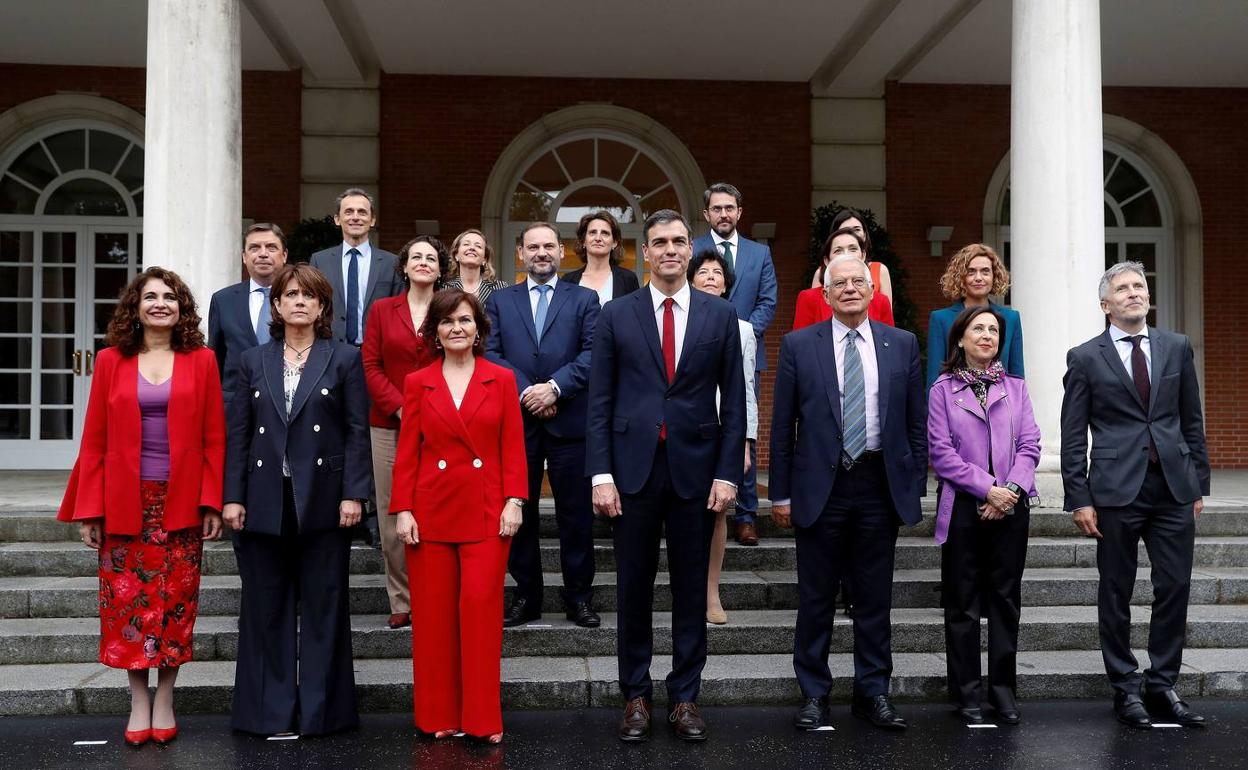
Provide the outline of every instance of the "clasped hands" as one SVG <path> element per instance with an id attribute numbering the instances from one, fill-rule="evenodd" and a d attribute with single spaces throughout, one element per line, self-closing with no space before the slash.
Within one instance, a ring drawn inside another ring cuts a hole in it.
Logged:
<path id="1" fill-rule="evenodd" d="M 980 519 L 988 521 L 1002 519 L 1018 502 L 1019 496 L 1008 488 L 992 485 L 989 490 L 986 500 L 979 507 Z"/>
<path id="2" fill-rule="evenodd" d="M 557 412 L 557 403 L 558 395 L 551 383 L 547 382 L 528 386 L 521 394 L 521 405 L 536 417 L 544 420 L 553 418 Z"/>

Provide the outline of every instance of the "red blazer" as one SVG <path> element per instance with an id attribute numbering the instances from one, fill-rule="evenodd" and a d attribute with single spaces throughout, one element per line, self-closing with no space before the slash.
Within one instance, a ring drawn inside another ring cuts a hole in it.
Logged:
<path id="1" fill-rule="evenodd" d="M 797 330 L 830 319 L 832 315 L 831 308 L 824 298 L 821 288 L 815 287 L 801 291 L 798 295 L 792 330 Z M 895 326 L 891 302 L 885 294 L 876 292 L 868 306 L 868 318 L 891 326 Z"/>
<path id="2" fill-rule="evenodd" d="M 505 498 L 528 496 L 527 466 L 522 420 L 513 371 L 478 357 L 460 409 L 456 409 L 439 363 L 414 372 L 406 378 L 402 425 L 396 454 L 390 512 L 412 511 L 418 525 L 420 539 L 436 542 L 474 542 L 497 536 Z"/>
<path id="3" fill-rule="evenodd" d="M 101 518 L 108 534 L 139 535 L 142 527 L 140 477 L 141 419 L 138 401 L 138 356 L 123 357 L 116 348 L 105 348 L 97 356 L 79 454 L 56 518 L 65 522 Z M 201 525 L 201 506 L 219 511 L 222 506 L 222 486 L 225 450 L 224 408 L 216 358 L 212 350 L 203 347 L 188 353 L 175 353 L 168 417 L 170 454 L 170 471 L 163 525 L 166 532 Z"/>
<path id="4" fill-rule="evenodd" d="M 401 422 L 394 418 L 394 412 L 404 405 L 403 387 L 407 375 L 426 366 L 436 358 L 433 351 L 413 326 L 405 292 L 396 296 L 376 300 L 369 311 L 362 348 L 362 356 L 365 379 L 371 402 L 369 421 L 372 426 L 397 429 Z"/>

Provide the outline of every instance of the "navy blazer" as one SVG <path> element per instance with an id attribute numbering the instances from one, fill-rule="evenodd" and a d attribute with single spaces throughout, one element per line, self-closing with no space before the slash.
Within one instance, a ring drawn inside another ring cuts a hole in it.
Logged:
<path id="1" fill-rule="evenodd" d="M 636 273 L 616 265 L 611 265 L 612 279 L 612 302 L 637 290 L 640 286 Z M 573 284 L 579 285 L 585 271 L 583 267 L 561 276 L 560 280 Z"/>
<path id="2" fill-rule="evenodd" d="M 777 304 L 777 283 L 774 265 L 769 247 L 739 235 L 737 251 L 734 255 L 734 283 L 728 298 L 740 319 L 749 322 L 753 328 L 756 339 L 756 371 L 767 370 L 767 356 L 763 336 L 775 315 Z M 693 245 L 694 254 L 704 250 L 714 250 L 718 253 L 713 236 L 709 233 L 694 240 Z"/>
<path id="3" fill-rule="evenodd" d="M 1068 351 L 1061 416 L 1061 467 L 1064 485 L 1064 510 L 1073 511 L 1087 506 L 1112 507 L 1130 506 L 1137 498 L 1147 472 L 1150 436 L 1154 443 L 1167 485 L 1176 502 L 1186 505 L 1210 493 L 1210 471 L 1199 390 L 1191 344 L 1186 336 L 1148 327 L 1151 362 L 1149 404 L 1143 404 L 1129 372 L 1123 363 L 1109 330 Z M 1092 439 L 1089 466 L 1088 432 Z"/>
<path id="4" fill-rule="evenodd" d="M 842 455 L 841 406 L 831 319 L 790 333 L 782 339 L 776 377 L 771 438 L 769 490 L 772 501 L 790 499 L 794 525 L 809 527 L 819 518 L 831 493 Z M 922 519 L 921 500 L 926 488 L 927 462 L 927 410 L 917 339 L 912 333 L 869 320 L 874 343 L 879 381 L 880 439 L 889 490 L 897 515 L 907 524 L 916 524 Z"/>
<path id="5" fill-rule="evenodd" d="M 926 384 L 928 391 L 939 376 L 948 352 L 947 344 L 949 333 L 958 314 L 966 308 L 964 302 L 960 301 L 948 307 L 932 311 L 929 317 L 927 348 L 928 352 Z M 1005 321 L 1004 335 L 1000 342 L 1001 361 L 1007 373 L 1025 379 L 1024 370 L 1023 337 L 1019 312 L 1011 308 L 990 302 L 990 307 L 1000 313 Z"/>
<path id="6" fill-rule="evenodd" d="M 243 503 L 247 512 L 244 530 L 252 533 L 280 535 L 283 507 L 283 456 L 290 466 L 300 533 L 338 528 L 340 500 L 366 500 L 371 496 L 372 467 L 367 395 L 359 350 L 349 344 L 319 339 L 312 345 L 287 418 L 283 385 L 283 340 L 276 339 L 247 351 L 241 357 L 236 394 L 228 406 L 224 503 Z"/>
<path id="7" fill-rule="evenodd" d="M 381 249 L 370 241 L 371 257 L 360 331 L 362 337 L 365 323 L 374 300 L 400 294 L 404 289 L 402 278 L 396 272 L 397 256 Z M 346 311 L 347 307 L 342 265 L 343 243 L 313 254 L 310 263 L 328 277 L 333 290 L 332 325 L 335 341 L 346 341 Z"/>
<path id="8" fill-rule="evenodd" d="M 259 345 L 251 321 L 249 303 L 250 279 L 219 289 L 211 296 L 208 319 L 208 345 L 215 353 L 222 386 L 224 402 L 228 405 L 234 392 L 242 352 Z"/>
<path id="9" fill-rule="evenodd" d="M 486 354 L 488 359 L 514 371 L 518 393 L 532 385 L 554 380 L 559 390 L 556 416 L 548 420 L 538 420 L 527 409 L 523 410 L 526 439 L 535 439 L 540 427 L 561 438 L 583 438 L 585 434 L 588 379 L 594 331 L 599 313 L 597 292 L 558 279 L 550 299 L 540 346 L 532 314 L 527 281 L 493 292 L 486 302 L 486 311 L 491 325 Z"/>
<path id="10" fill-rule="evenodd" d="M 676 494 L 685 499 L 706 498 L 715 479 L 740 484 L 743 474 L 741 453 L 745 435 L 745 387 L 738 320 L 732 307 L 726 300 L 692 289 L 688 322 L 674 381 L 668 385 L 650 287 L 646 287 L 604 307 L 599 316 L 592 350 L 586 442 L 586 475 L 611 473 L 620 493 L 637 494 L 649 478 L 659 440 L 660 426 L 666 423 L 667 455 Z M 722 403 L 717 413 L 716 391 L 722 392 Z"/>

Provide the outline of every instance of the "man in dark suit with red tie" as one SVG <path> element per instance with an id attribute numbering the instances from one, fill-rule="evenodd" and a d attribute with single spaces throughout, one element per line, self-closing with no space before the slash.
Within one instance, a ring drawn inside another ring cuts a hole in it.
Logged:
<path id="1" fill-rule="evenodd" d="M 1191 345 L 1187 337 L 1146 326 L 1150 303 L 1144 264 L 1124 261 L 1109 268 L 1100 280 L 1099 297 L 1110 324 L 1105 332 L 1068 352 L 1061 420 L 1061 460 L 1066 510 L 1073 512 L 1074 522 L 1085 535 L 1097 538 L 1099 633 L 1104 662 L 1115 695 L 1114 710 L 1121 723 L 1148 730 L 1153 718 L 1199 728 L 1206 722 L 1174 690 L 1182 661 L 1197 517 L 1210 490 L 1210 468 L 1206 448 L 1201 404 Z M 1138 544 L 1142 537 L 1150 559 L 1153 593 L 1148 644 L 1150 666 L 1141 675 L 1130 640 L 1130 603 L 1137 574 Z M 1088 466 L 1088 431 L 1093 439 Z"/>
<path id="2" fill-rule="evenodd" d="M 277 271 L 285 265 L 288 255 L 285 235 L 275 223 L 255 223 L 245 231 L 242 258 L 248 279 L 219 290 L 211 297 L 208 320 L 208 346 L 215 352 L 221 377 L 224 403 L 229 404 L 235 389 L 241 357 L 244 351 L 270 341 L 269 326 L 271 319 L 269 288 Z"/>
<path id="3" fill-rule="evenodd" d="M 593 523 L 589 483 L 584 472 L 587 387 L 594 330 L 599 311 L 597 292 L 560 279 L 557 272 L 564 252 L 557 230 L 547 222 L 533 222 L 524 230 L 517 250 L 528 274 L 525 281 L 493 292 L 484 304 L 491 323 L 486 357 L 514 371 L 524 419 L 529 490 L 522 523 L 513 540 L 508 565 L 517 586 L 514 597 L 503 618 L 504 627 L 518 626 L 541 617 L 543 585 L 539 535 L 539 502 L 544 472 L 549 477 L 555 505 L 566 617 L 581 627 L 598 627 L 601 621 L 592 604 L 594 570 Z"/>
<path id="4" fill-rule="evenodd" d="M 649 672 L 653 650 L 652 603 L 662 532 L 666 532 L 672 603 L 672 669 L 666 680 L 670 722 L 678 739 L 702 741 L 707 731 L 696 704 L 706 655 L 706 586 L 711 537 L 716 515 L 733 504 L 742 475 L 741 450 L 745 433 L 745 389 L 737 316 L 731 304 L 716 296 L 691 290 L 685 275 L 693 252 L 688 222 L 674 210 L 653 213 L 643 225 L 643 252 L 652 272 L 649 286 L 606 305 L 599 316 L 593 347 L 589 392 L 586 472 L 591 478 L 594 510 L 612 518 L 617 566 L 619 684 L 628 703 L 618 732 L 622 741 L 641 741 L 649 737 L 653 686 Z"/>

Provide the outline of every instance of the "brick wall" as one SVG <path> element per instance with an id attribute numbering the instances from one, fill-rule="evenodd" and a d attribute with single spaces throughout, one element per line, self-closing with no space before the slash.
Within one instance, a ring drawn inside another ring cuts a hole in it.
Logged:
<path id="1" fill-rule="evenodd" d="M 1243 383 L 1248 380 L 1248 341 L 1234 331 L 1248 325 L 1248 306 L 1237 295 L 1244 273 L 1241 252 L 1248 235 L 1248 220 L 1242 214 L 1248 199 L 1248 136 L 1242 128 L 1248 121 L 1248 89 L 1105 88 L 1103 95 L 1103 111 L 1134 121 L 1161 137 L 1183 160 L 1199 193 L 1203 220 L 1206 419 L 1211 461 L 1218 468 L 1248 468 L 1248 411 L 1241 406 L 1248 394 Z M 933 223 L 954 225 L 954 241 L 946 246 L 946 253 L 982 236 L 982 209 L 990 177 L 1009 147 L 1009 89 L 1005 86 L 926 85 L 890 83 L 887 88 L 887 179 L 889 231 L 910 275 L 910 287 L 924 324 L 929 310 L 946 304 L 936 284 L 946 262 L 927 256 L 926 228 Z"/>
<path id="2" fill-rule="evenodd" d="M 298 221 L 300 187 L 301 83 L 299 72 L 271 72 L 249 71 L 242 75 L 242 111 L 243 217 L 276 222 L 288 229 Z M 115 101 L 140 112 L 144 111 L 145 91 L 145 70 L 138 68 L 122 68 L 0 64 L 0 112 L 27 101 L 61 92 L 86 93 Z"/>
<path id="3" fill-rule="evenodd" d="M 383 75 L 381 82 L 381 225 L 387 247 L 398 247 L 412 234 L 406 230 L 415 219 L 437 219 L 448 238 L 464 228 L 480 226 L 483 189 L 498 157 L 517 134 L 545 114 L 583 102 L 608 102 L 647 114 L 673 131 L 691 152 L 708 182 L 729 181 L 743 190 L 745 214 L 741 227 L 748 232 L 752 222 L 776 222 L 778 235 L 771 245 L 778 273 L 780 308 L 765 342 L 774 361 L 782 333 L 791 327 L 794 302 L 806 263 L 810 205 L 810 127 L 808 87 L 800 83 L 668 81 Z M 765 464 L 771 397 L 770 371 L 763 379 L 760 439 Z"/>

